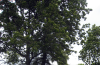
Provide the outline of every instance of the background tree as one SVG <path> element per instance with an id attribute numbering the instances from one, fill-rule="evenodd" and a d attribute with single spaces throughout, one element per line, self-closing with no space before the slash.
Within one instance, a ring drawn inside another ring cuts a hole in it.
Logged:
<path id="1" fill-rule="evenodd" d="M 79 58 L 80 58 L 88 65 L 88 64 L 91 65 L 93 63 L 97 63 L 100 62 L 99 57 L 100 59 L 100 50 L 99 52 L 100 46 L 100 32 L 99 34 L 100 30 L 100 26 L 93 25 L 91 30 L 90 28 L 87 32 L 87 37 L 86 41 L 83 45 L 83 49 L 80 51 L 80 55 Z M 97 64 L 95 64 L 95 65 L 96 65 Z"/>
<path id="2" fill-rule="evenodd" d="M 17 64 L 36 65 L 40 64 L 41 65 L 50 65 L 50 62 L 48 61 L 57 61 L 58 63 L 58 65 L 67 65 L 67 62 L 68 56 L 72 50 L 70 50 L 70 46 L 73 42 L 77 41 L 76 37 L 77 31 L 81 30 L 79 28 L 80 23 L 79 22 L 81 18 L 85 19 L 85 16 L 88 12 L 89 14 L 90 9 L 86 9 L 86 1 L 80 0 L 60 0 L 62 1 L 52 0 L 47 1 L 45 0 L 15 0 L 15 3 L 12 3 L 7 0 L 3 0 L 0 2 L 0 6 L 2 10 L 2 12 L 0 16 L 0 21 L 4 23 L 0 25 L 3 27 L 4 27 L 4 32 L 7 34 L 3 34 L 2 39 L 1 37 L 2 42 L 2 46 L 0 48 L 1 52 L 8 54 L 7 59 L 7 63 L 13 65 L 17 63 Z"/>

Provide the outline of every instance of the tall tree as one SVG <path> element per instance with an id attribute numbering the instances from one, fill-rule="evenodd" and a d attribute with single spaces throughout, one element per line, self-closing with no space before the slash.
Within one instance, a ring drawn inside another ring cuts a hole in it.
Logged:
<path id="1" fill-rule="evenodd" d="M 83 48 L 80 52 L 80 56 L 79 57 L 88 65 L 88 64 L 91 65 L 93 63 L 96 63 L 100 62 L 99 57 L 100 59 L 100 50 L 99 52 L 100 46 L 100 26 L 93 25 L 92 28 L 93 29 L 89 29 L 87 32 L 87 36 L 88 34 L 86 41 L 83 45 Z M 97 64 L 95 64 L 95 65 L 96 65 Z"/>
<path id="2" fill-rule="evenodd" d="M 7 34 L 3 34 L 2 39 L 1 37 L 2 42 L 2 46 L 0 48 L 1 52 L 6 52 L 4 53 L 8 54 L 7 59 L 8 59 L 8 63 L 13 65 L 14 64 L 19 63 L 17 64 L 36 65 L 50 65 L 50 62 L 48 61 L 57 61 L 58 63 L 58 65 L 67 65 L 67 63 L 68 55 L 69 55 L 71 51 L 69 45 L 76 41 L 76 39 L 75 37 L 77 33 L 78 30 L 79 32 L 79 27 L 80 23 L 79 22 L 81 18 L 85 18 L 86 13 L 89 13 L 90 9 L 85 9 L 86 5 L 87 5 L 85 0 L 84 1 L 82 0 L 47 0 L 15 0 L 15 3 L 12 3 L 7 0 L 3 0 L 0 2 L 0 6 L 3 11 L 2 12 L 0 16 L 0 21 L 3 22 L 2 27 L 4 27 L 4 32 Z"/>

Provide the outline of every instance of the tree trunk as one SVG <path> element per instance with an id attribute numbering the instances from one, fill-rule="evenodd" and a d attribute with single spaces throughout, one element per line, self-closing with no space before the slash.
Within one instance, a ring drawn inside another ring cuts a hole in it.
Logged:
<path id="1" fill-rule="evenodd" d="M 40 65 L 45 65 L 46 61 L 47 54 L 45 53 L 43 53 L 42 64 Z"/>
<path id="2" fill-rule="evenodd" d="M 30 59 L 30 48 L 28 46 L 27 49 L 26 54 L 27 52 L 26 57 L 26 65 L 30 65 L 31 60 Z"/>
<path id="3" fill-rule="evenodd" d="M 30 49 L 29 44 L 31 43 L 27 43 L 27 50 L 26 54 L 27 52 L 26 61 L 26 65 L 30 65 L 31 61 L 30 56 Z M 29 4 L 30 0 L 28 3 L 29 10 L 27 11 L 29 11 L 28 16 L 29 14 L 28 21 L 29 25 L 30 23 L 30 2 Z M 29 30 L 30 28 L 30 26 L 28 25 Z M 26 36 L 28 34 L 27 32 Z"/>
<path id="4" fill-rule="evenodd" d="M 30 65 L 30 60 L 28 59 L 26 59 L 26 65 Z"/>

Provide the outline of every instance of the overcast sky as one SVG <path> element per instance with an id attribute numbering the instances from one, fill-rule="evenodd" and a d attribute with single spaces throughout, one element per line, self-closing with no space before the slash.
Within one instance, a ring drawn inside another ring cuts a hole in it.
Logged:
<path id="1" fill-rule="evenodd" d="M 89 13 L 91 14 L 86 15 L 87 19 L 86 21 L 82 20 L 81 23 L 82 24 L 90 23 L 91 25 L 96 24 L 98 27 L 100 25 L 99 21 L 100 23 L 100 0 L 87 0 L 88 6 L 88 8 L 92 8 L 94 10 Z M 75 54 L 76 53 L 71 53 L 73 54 L 69 56 L 70 58 L 68 62 L 69 65 L 78 65 L 78 63 L 82 63 L 82 61 L 79 61 L 78 58 L 79 53 Z M 74 45 L 75 48 L 73 49 L 76 50 L 79 52 L 79 50 L 83 49 L 81 47 L 81 46 Z M 56 65 L 56 63 L 52 64 L 55 65 Z M 3 64 L 2 63 L 2 65 L 3 65 Z"/>

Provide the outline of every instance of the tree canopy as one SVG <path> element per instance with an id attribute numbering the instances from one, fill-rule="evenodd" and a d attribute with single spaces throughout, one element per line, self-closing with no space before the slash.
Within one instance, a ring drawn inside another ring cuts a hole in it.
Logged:
<path id="1" fill-rule="evenodd" d="M 99 52 L 100 48 L 100 26 L 93 25 L 92 28 L 87 31 L 87 37 L 86 41 L 83 45 L 83 48 L 80 52 L 80 54 L 79 58 L 80 58 L 88 65 L 88 64 L 91 65 L 93 63 L 96 65 L 95 63 L 99 63 L 100 61 L 100 50 Z"/>
<path id="2" fill-rule="evenodd" d="M 86 0 L 16 0 L 14 1 L 16 2 L 12 3 L 8 0 L 3 0 L 1 1 L 0 2 L 0 8 L 2 11 L 0 14 L 0 20 L 1 24 L 0 24 L 4 29 L 3 33 L 4 32 L 1 36 L 0 40 L 1 40 L 0 52 L 3 52 L 8 55 L 7 58 L 7 63 L 10 65 L 18 64 L 33 65 L 51 65 L 50 61 L 57 61 L 58 65 L 67 65 L 67 62 L 68 56 L 72 50 L 70 50 L 70 44 L 78 40 L 76 38 L 77 33 L 80 29 L 79 30 L 80 20 L 81 18 L 85 19 L 85 15 L 89 13 L 90 9 L 85 8 L 87 5 Z"/>
<path id="3" fill-rule="evenodd" d="M 96 63 L 92 63 L 91 65 L 100 65 L 100 62 L 94 62 Z"/>

